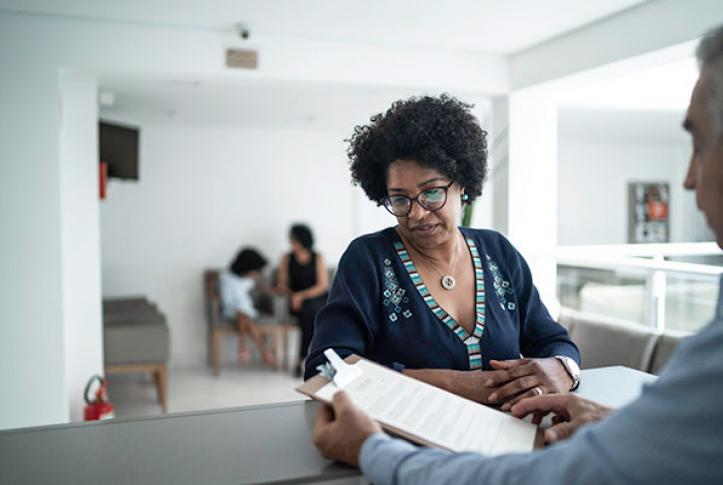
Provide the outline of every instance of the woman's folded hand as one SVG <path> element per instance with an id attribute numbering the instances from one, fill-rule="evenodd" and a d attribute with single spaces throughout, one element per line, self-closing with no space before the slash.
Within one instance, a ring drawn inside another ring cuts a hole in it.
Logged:
<path id="1" fill-rule="evenodd" d="M 492 404 L 500 404 L 502 410 L 506 411 L 523 398 L 555 393 L 565 393 L 569 391 L 573 383 L 572 379 L 558 358 L 552 357 L 548 358 L 529 358 L 499 361 L 491 360 L 490 365 L 494 370 L 487 373 L 483 386 L 490 391 L 488 401 Z"/>

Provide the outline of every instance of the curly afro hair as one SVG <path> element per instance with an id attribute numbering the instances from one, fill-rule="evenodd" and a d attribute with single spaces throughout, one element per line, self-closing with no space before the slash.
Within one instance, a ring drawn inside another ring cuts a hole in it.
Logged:
<path id="1" fill-rule="evenodd" d="M 356 126 L 350 139 L 344 140 L 350 144 L 347 150 L 353 183 L 362 187 L 369 198 L 380 206 L 387 195 L 386 177 L 390 163 L 399 160 L 412 160 L 427 168 L 432 168 L 460 184 L 468 195 L 470 202 L 480 195 L 487 172 L 487 132 L 482 130 L 477 120 L 470 111 L 472 105 L 464 103 L 449 95 L 443 94 L 437 97 L 420 96 L 394 102 L 388 111 L 371 116 L 369 125 Z"/>
<path id="2" fill-rule="evenodd" d="M 253 248 L 242 248 L 236 255 L 229 268 L 232 273 L 238 276 L 242 277 L 246 276 L 249 272 L 262 270 L 268 263 L 265 257 Z"/>

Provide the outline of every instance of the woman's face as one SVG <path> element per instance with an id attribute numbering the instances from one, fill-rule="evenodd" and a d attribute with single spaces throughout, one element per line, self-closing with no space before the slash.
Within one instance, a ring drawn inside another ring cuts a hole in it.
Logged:
<path id="1" fill-rule="evenodd" d="M 446 202 L 442 208 L 433 212 L 421 207 L 417 201 L 413 201 L 410 213 L 405 217 L 397 217 L 399 230 L 405 238 L 411 241 L 413 245 L 419 248 L 432 249 L 449 242 L 456 234 L 461 214 L 461 200 L 462 188 L 455 182 L 448 188 Z M 387 190 L 388 196 L 403 195 L 413 198 L 426 190 L 444 187 L 452 182 L 448 177 L 433 169 L 420 166 L 416 161 L 402 160 L 397 160 L 390 165 L 387 176 Z"/>
<path id="2" fill-rule="evenodd" d="M 302 252 L 304 248 L 303 246 L 299 241 L 292 237 L 290 237 L 290 244 L 293 252 L 296 253 Z"/>

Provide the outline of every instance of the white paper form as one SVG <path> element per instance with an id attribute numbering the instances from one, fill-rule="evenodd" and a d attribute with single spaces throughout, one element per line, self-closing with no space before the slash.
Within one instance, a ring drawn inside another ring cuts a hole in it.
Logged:
<path id="1" fill-rule="evenodd" d="M 354 364 L 362 369 L 362 373 L 344 388 L 353 402 L 377 421 L 452 451 L 473 451 L 491 455 L 512 452 L 532 452 L 537 429 L 534 425 L 414 379 L 366 360 L 361 360 Z M 318 398 L 330 401 L 339 388 L 330 382 L 316 392 Z"/>

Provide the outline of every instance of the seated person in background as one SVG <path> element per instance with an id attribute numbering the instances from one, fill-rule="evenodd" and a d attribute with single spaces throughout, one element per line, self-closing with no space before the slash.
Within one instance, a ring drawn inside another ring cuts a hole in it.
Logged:
<path id="1" fill-rule="evenodd" d="M 326 303 L 328 284 L 328 274 L 324 258 L 313 250 L 314 242 L 313 234 L 310 228 L 303 224 L 296 224 L 291 227 L 289 236 L 291 247 L 291 252 L 283 257 L 279 268 L 277 293 L 289 295 L 290 313 L 297 317 L 302 334 L 299 352 L 299 361 L 294 371 L 298 378 L 302 372 L 302 363 L 306 356 L 313 335 L 315 318 L 322 306 Z"/>
<path id="2" fill-rule="evenodd" d="M 511 410 L 518 418 L 532 413 L 536 422 L 546 413 L 554 413 L 557 423 L 545 431 L 545 441 L 554 442 L 570 438 L 537 452 L 490 457 L 475 453 L 450 453 L 445 451 L 419 448 L 381 433 L 379 426 L 353 404 L 342 391 L 334 396 L 334 408 L 323 407 L 317 418 L 314 440 L 324 456 L 360 466 L 368 480 L 376 484 L 564 484 L 647 484 L 664 485 L 723 484 L 723 468 L 718 460 L 723 456 L 723 421 L 720 398 L 723 387 L 723 279 L 721 275 L 718 303 L 713 321 L 696 335 L 680 344 L 655 383 L 644 387 L 642 394 L 637 400 L 615 412 L 573 394 L 533 397 L 519 402 Z M 684 125 L 692 136 L 693 150 L 684 187 L 696 191 L 696 199 L 715 235 L 718 246 L 723 248 L 723 25 L 702 40 L 697 53 L 702 70 L 691 99 Z"/>
<path id="3" fill-rule="evenodd" d="M 505 237 L 494 231 L 458 227 L 463 206 L 481 195 L 487 168 L 487 133 L 483 131 L 467 105 L 447 95 L 416 97 L 394 103 L 386 113 L 373 116 L 369 125 L 355 128 L 348 151 L 353 181 L 361 186 L 371 200 L 383 206 L 396 218 L 396 226 L 355 239 L 342 256 L 327 303 L 318 316 L 304 377 L 312 377 L 324 359 L 323 351 L 331 346 L 342 357 L 355 353 L 472 400 L 501 405 L 506 410 L 520 398 L 542 394 L 567 392 L 576 386 L 579 376 L 579 353 L 565 329 L 554 321 L 541 301 L 525 259 Z"/>
<path id="4" fill-rule="evenodd" d="M 240 250 L 227 270 L 221 273 L 219 280 L 222 309 L 225 318 L 236 323 L 239 335 L 239 357 L 242 362 L 249 362 L 249 353 L 246 343 L 246 336 L 250 336 L 254 342 L 264 362 L 269 365 L 275 366 L 276 362 L 275 354 L 264 341 L 256 323 L 253 319 L 259 316 L 250 293 L 256 285 L 256 281 L 260 271 L 267 265 L 267 260 L 259 253 L 253 249 L 245 248 Z"/>

